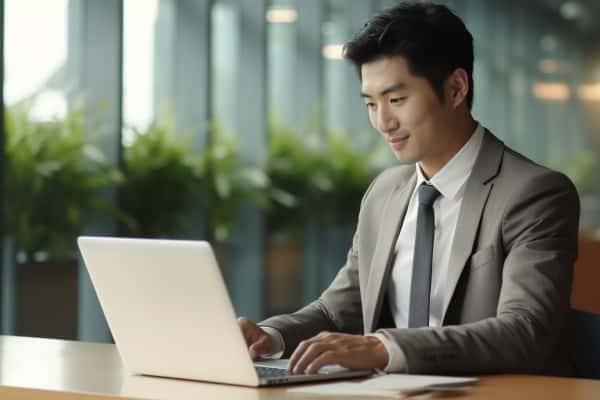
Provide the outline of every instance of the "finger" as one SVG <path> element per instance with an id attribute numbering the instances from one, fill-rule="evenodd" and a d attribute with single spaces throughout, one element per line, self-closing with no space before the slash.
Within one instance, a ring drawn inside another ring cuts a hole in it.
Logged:
<path id="1" fill-rule="evenodd" d="M 239 317 L 237 320 L 238 325 L 243 335 L 245 340 L 248 341 L 247 335 L 248 337 L 248 329 L 247 325 L 248 321 L 245 317 Z"/>
<path id="2" fill-rule="evenodd" d="M 333 340 L 339 337 L 341 335 L 338 333 L 326 331 L 323 331 L 314 337 L 318 339 L 323 339 L 329 341 Z"/>
<path id="3" fill-rule="evenodd" d="M 288 367 L 288 372 L 292 373 L 297 363 L 302 356 L 306 350 L 311 344 L 316 343 L 322 342 L 329 339 L 333 337 L 331 332 L 324 331 L 310 338 L 300 342 L 290 358 L 290 361 Z"/>
<path id="4" fill-rule="evenodd" d="M 335 363 L 341 364 L 341 360 L 339 358 L 339 354 L 332 350 L 327 350 L 318 355 L 306 368 L 306 374 L 316 374 L 323 366 L 331 364 L 337 364 Z"/>
<path id="5" fill-rule="evenodd" d="M 317 340 L 316 337 L 315 337 L 302 341 L 301 341 L 292 354 L 288 366 L 288 372 L 293 373 L 295 367 L 297 363 L 301 358 L 308 347 Z"/>
<path id="6" fill-rule="evenodd" d="M 259 357 L 259 354 L 251 348 L 250 349 L 249 347 L 248 352 L 250 356 L 252 361 L 256 361 Z"/>
<path id="7" fill-rule="evenodd" d="M 292 354 L 288 365 L 288 372 L 293 373 L 296 364 L 304 352 L 306 348 L 308 345 L 308 341 L 301 341 L 296 348 Z"/>
<path id="8" fill-rule="evenodd" d="M 294 373 L 306 373 L 306 367 L 325 351 L 332 349 L 332 345 L 328 343 L 318 342 L 310 345 L 303 354 L 298 361 L 294 368 Z"/>
<path id="9" fill-rule="evenodd" d="M 264 334 L 256 341 L 249 347 L 249 350 L 259 356 L 265 354 L 270 353 L 271 349 L 271 338 L 266 334 Z"/>
<path id="10" fill-rule="evenodd" d="M 254 323 L 248 319 L 244 317 L 239 317 L 237 321 L 239 326 L 242 333 L 247 346 L 250 346 L 255 341 L 256 333 L 254 327 Z"/>

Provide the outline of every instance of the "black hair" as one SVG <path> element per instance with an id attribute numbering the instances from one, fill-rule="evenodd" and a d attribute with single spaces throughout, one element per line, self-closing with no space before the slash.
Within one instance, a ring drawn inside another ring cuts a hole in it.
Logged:
<path id="1" fill-rule="evenodd" d="M 467 97 L 467 104 L 471 109 L 473 101 L 473 64 L 474 60 L 473 39 L 462 20 L 447 7 L 427 2 L 402 2 L 396 6 L 383 10 L 370 18 L 361 30 L 349 41 L 344 46 L 344 57 L 355 65 L 360 77 L 362 65 L 385 57 L 402 56 L 406 59 L 410 72 L 427 80 L 441 101 L 444 99 L 443 86 L 447 78 L 458 68 L 462 68 L 467 72 L 469 80 L 469 91 Z"/>

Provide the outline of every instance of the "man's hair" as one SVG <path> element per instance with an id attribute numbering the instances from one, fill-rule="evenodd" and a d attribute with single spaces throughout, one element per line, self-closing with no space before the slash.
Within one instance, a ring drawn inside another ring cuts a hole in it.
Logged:
<path id="1" fill-rule="evenodd" d="M 429 3 L 403 2 L 396 6 L 386 9 L 371 17 L 360 31 L 344 45 L 344 57 L 353 63 L 357 69 L 360 77 L 362 65 L 385 57 L 402 56 L 406 59 L 410 72 L 427 80 L 440 100 L 444 100 L 443 85 L 447 78 L 458 68 L 462 68 L 467 72 L 469 80 L 469 91 L 467 97 L 467 104 L 471 109 L 473 101 L 473 64 L 474 60 L 473 39 L 462 20 L 446 6 Z"/>

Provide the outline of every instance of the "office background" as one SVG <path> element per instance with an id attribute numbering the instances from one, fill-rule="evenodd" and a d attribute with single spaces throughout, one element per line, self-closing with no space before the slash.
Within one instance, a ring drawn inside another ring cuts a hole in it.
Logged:
<path id="1" fill-rule="evenodd" d="M 0 227 L 2 234 L 1 333 L 100 341 L 112 340 L 92 287 L 74 244 L 78 233 L 140 237 L 207 239 L 213 242 L 237 313 L 257 320 L 274 313 L 290 311 L 317 296 L 344 262 L 362 193 L 376 172 L 394 163 L 392 155 L 369 124 L 354 69 L 341 59 L 342 44 L 376 11 L 398 2 L 383 0 L 2 0 L 3 103 L 1 198 L 4 206 Z M 600 225 L 600 49 L 600 2 L 585 1 L 441 0 L 463 18 L 475 39 L 475 117 L 510 146 L 538 162 L 567 173 L 576 183 L 582 200 L 581 231 L 592 238 Z"/>

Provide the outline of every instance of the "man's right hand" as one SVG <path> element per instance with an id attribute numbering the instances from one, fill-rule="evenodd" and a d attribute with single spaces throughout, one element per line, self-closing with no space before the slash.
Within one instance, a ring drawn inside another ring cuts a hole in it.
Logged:
<path id="1" fill-rule="evenodd" d="M 255 360 L 263 355 L 268 355 L 273 353 L 273 349 L 275 344 L 273 338 L 253 322 L 244 317 L 239 317 L 237 320 L 247 345 L 249 353 L 252 359 Z"/>

